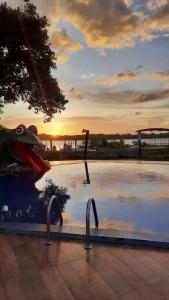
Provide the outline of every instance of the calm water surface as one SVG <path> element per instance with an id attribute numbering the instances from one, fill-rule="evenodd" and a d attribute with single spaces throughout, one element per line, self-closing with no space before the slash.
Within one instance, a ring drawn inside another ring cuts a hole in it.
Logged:
<path id="1" fill-rule="evenodd" d="M 169 234 L 169 164 L 166 162 L 113 161 L 92 161 L 86 166 L 81 162 L 52 162 L 53 166 L 51 170 L 38 180 L 30 177 L 10 176 L 0 177 L 0 217 L 2 222 L 9 221 L 40 223 L 46 223 L 46 208 L 51 195 L 55 193 L 59 198 L 63 213 L 64 221 L 65 225 L 84 226 L 86 202 L 89 198 L 95 197 L 101 228 L 107 228 L 131 231 L 147 232 Z M 58 218 L 54 207 L 52 213 L 52 222 L 57 224 Z"/>

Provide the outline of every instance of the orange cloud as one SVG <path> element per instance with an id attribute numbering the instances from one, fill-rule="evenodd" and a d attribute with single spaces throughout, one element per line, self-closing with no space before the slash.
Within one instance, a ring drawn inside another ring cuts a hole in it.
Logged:
<path id="1" fill-rule="evenodd" d="M 65 29 L 61 29 L 61 30 L 53 32 L 50 38 L 51 45 L 54 50 L 55 50 L 57 61 L 60 63 L 65 63 L 69 60 L 69 56 L 68 53 L 73 52 L 77 52 L 84 47 L 78 42 L 74 42 L 68 34 L 66 30 Z"/>
<path id="2" fill-rule="evenodd" d="M 70 88 L 70 89 L 68 93 L 69 97 L 76 100 L 83 100 L 84 99 L 84 95 L 83 95 L 77 91 L 78 90 L 74 87 Z"/>
<path id="3" fill-rule="evenodd" d="M 55 56 L 55 60 L 59 63 L 61 64 L 65 64 L 69 59 L 69 56 L 64 53 L 60 52 L 57 52 Z"/>
<path id="4" fill-rule="evenodd" d="M 160 1 L 149 1 L 150 3 L 154 2 L 152 5 L 153 9 L 154 7 L 154 12 L 152 17 L 147 21 L 147 25 L 151 31 L 164 32 L 169 31 L 169 21 L 168 23 L 169 15 L 169 1 L 167 0 L 162 0 Z"/>
<path id="5" fill-rule="evenodd" d="M 130 81 L 142 79 L 165 80 L 169 80 L 169 71 L 165 71 L 149 72 L 143 72 L 139 71 L 135 72 L 134 71 L 130 71 L 128 72 L 124 72 L 113 74 L 102 79 L 98 79 L 91 81 L 95 84 L 106 84 L 117 83 L 121 81 Z"/>
<path id="6" fill-rule="evenodd" d="M 125 89 L 121 90 L 120 88 L 112 90 L 111 86 L 100 87 L 100 88 L 91 90 L 79 89 L 73 86 L 62 84 L 62 88 L 63 88 L 66 94 L 69 99 L 81 101 L 81 100 L 85 100 L 91 103 L 97 103 L 98 107 L 121 108 L 119 107 L 128 108 L 135 107 L 135 109 L 138 109 L 137 106 L 140 103 L 145 103 L 149 102 L 158 103 L 159 101 L 159 108 L 168 108 L 168 102 L 161 102 L 161 100 L 167 100 L 169 97 L 169 91 L 168 87 L 159 89 L 160 90 L 154 89 L 145 91 L 139 90 Z M 131 80 L 132 76 L 127 80 Z M 119 76 L 120 77 L 124 78 L 123 76 Z M 99 83 L 99 79 L 97 83 Z M 137 79 L 132 79 L 135 80 Z"/>
<path id="7" fill-rule="evenodd" d="M 64 4 L 68 9 L 69 13 L 64 15 L 64 19 L 74 25 L 83 35 L 87 43 L 90 47 L 97 48 L 99 47 L 104 48 L 120 48 L 127 47 L 135 45 L 135 37 L 140 36 L 140 37 L 147 36 L 148 34 L 141 24 L 144 18 L 144 14 L 139 12 L 135 13 L 131 12 L 126 3 L 122 0 L 117 0 L 111 1 L 105 5 L 105 2 L 101 0 L 94 0 L 90 1 L 90 5 L 87 5 L 75 0 L 69 1 L 64 0 Z"/>
<path id="8" fill-rule="evenodd" d="M 139 74 L 134 72 L 125 72 L 127 73 L 122 73 L 112 74 L 112 75 L 107 77 L 103 79 L 98 79 L 93 81 L 94 84 L 108 84 L 120 81 L 126 81 L 135 80 L 139 79 Z"/>
<path id="9" fill-rule="evenodd" d="M 160 102 L 162 100 L 167 100 L 169 97 L 169 89 L 160 89 L 158 90 L 154 89 L 146 91 L 136 90 L 112 90 L 111 86 L 106 88 L 101 88 L 91 92 L 88 92 L 84 93 L 84 97 L 89 101 L 94 102 L 101 105 L 105 108 L 105 105 L 109 105 L 109 107 L 122 107 L 122 106 L 127 108 L 131 107 L 135 107 L 132 105 L 137 105 L 138 103 L 157 102 L 159 101 L 159 106 L 158 108 L 162 107 L 164 108 L 168 108 L 168 102 L 164 103 Z"/>
<path id="10" fill-rule="evenodd" d="M 35 0 L 33 2 L 37 5 L 39 13 L 47 15 L 51 24 L 51 30 L 54 31 L 57 23 L 60 21 L 69 23 L 80 31 L 89 47 L 102 49 L 102 51 L 107 48 L 113 49 L 117 48 L 132 47 L 136 45 L 136 39 L 140 39 L 142 42 L 146 41 L 150 41 L 156 38 L 160 35 L 166 34 L 169 30 L 169 0 L 142 0 L 140 6 L 135 5 L 135 1 L 131 0 L 115 0 L 111 1 L 95 0 Z M 7 0 L 10 4 L 14 5 L 14 3 L 22 4 L 22 0 Z"/>
<path id="11" fill-rule="evenodd" d="M 142 103 L 151 101 L 155 101 L 163 99 L 165 99 L 169 98 L 169 89 L 163 89 L 165 90 L 154 91 L 142 93 L 137 97 L 135 98 L 134 102 L 137 103 Z"/>
<path id="12" fill-rule="evenodd" d="M 133 4 L 133 0 L 124 0 L 124 3 L 128 6 L 132 5 Z"/>
<path id="13" fill-rule="evenodd" d="M 66 49 L 72 52 L 76 52 L 82 49 L 82 45 L 78 42 L 74 42 L 70 37 L 65 29 L 60 29 L 62 30 L 56 31 L 52 34 L 50 39 L 52 47 L 56 49 L 58 48 L 65 49 Z"/>

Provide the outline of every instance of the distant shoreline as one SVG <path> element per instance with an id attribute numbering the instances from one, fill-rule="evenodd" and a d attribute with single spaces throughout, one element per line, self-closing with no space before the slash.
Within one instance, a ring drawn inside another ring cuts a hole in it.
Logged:
<path id="1" fill-rule="evenodd" d="M 39 136 L 42 140 L 83 140 L 85 139 L 85 135 L 84 134 L 76 135 L 53 135 L 40 133 Z M 136 139 L 138 138 L 137 134 L 98 134 L 93 134 L 92 132 L 89 136 L 91 137 L 89 138 L 103 139 L 101 138 L 108 139 Z M 148 134 L 142 133 L 142 137 L 143 139 L 158 138 L 169 138 L 169 133 L 161 133 L 157 134 L 151 133 Z"/>

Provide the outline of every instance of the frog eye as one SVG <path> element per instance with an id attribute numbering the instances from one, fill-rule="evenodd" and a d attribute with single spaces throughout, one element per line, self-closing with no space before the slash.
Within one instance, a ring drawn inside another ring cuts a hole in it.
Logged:
<path id="1" fill-rule="evenodd" d="M 23 125 L 19 125 L 16 129 L 16 134 L 21 135 L 23 134 L 25 130 L 25 126 Z"/>

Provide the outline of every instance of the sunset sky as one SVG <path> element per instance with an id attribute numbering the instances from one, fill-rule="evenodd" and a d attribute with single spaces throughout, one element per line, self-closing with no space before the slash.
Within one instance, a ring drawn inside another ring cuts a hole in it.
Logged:
<path id="1" fill-rule="evenodd" d="M 50 22 L 49 33 L 51 45 L 56 54 L 58 68 L 53 74 L 58 80 L 59 85 L 69 102 L 62 114 L 55 115 L 51 123 L 43 123 L 43 114 L 36 115 L 31 111 L 27 111 L 27 105 L 22 103 L 6 106 L 0 122 L 9 128 L 13 128 L 22 123 L 26 125 L 35 124 L 41 133 L 50 133 L 55 135 L 70 134 L 79 134 L 83 128 L 87 128 L 93 133 L 132 133 L 137 129 L 149 127 L 169 127 L 169 119 L 168 115 L 169 109 L 169 0 L 33 0 L 40 15 L 46 15 Z M 23 5 L 23 0 L 6 0 L 7 3 L 13 6 Z"/>

